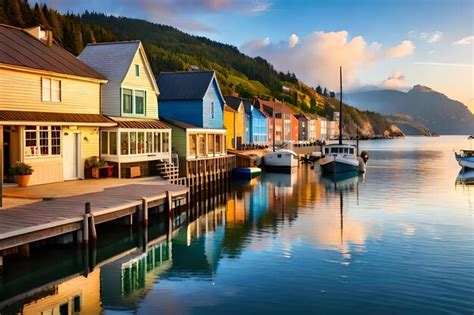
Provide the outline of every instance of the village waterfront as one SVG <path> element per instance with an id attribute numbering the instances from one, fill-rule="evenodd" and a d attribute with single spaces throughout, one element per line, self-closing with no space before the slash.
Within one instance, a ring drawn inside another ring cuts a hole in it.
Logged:
<path id="1" fill-rule="evenodd" d="M 30 253 L 32 257 L 8 264 L 0 282 L 0 314 L 69 314 L 75 311 L 85 314 L 129 314 L 255 314 L 278 313 L 368 313 L 471 314 L 474 310 L 474 186 L 454 184 L 460 169 L 454 159 L 453 149 L 467 146 L 466 136 L 443 136 L 438 138 L 410 137 L 392 140 L 361 141 L 361 150 L 369 150 L 370 158 L 366 175 L 334 179 L 321 176 L 318 166 L 301 165 L 293 174 L 263 173 L 261 177 L 245 182 L 233 182 L 229 190 L 224 190 L 175 217 L 171 236 L 167 234 L 167 221 L 159 217 L 151 217 L 148 228 L 108 225 L 98 228 L 99 237 L 95 249 L 86 253 L 67 246 Z"/>

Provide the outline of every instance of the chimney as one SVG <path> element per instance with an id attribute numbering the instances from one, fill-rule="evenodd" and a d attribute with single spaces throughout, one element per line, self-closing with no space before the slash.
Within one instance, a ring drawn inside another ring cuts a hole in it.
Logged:
<path id="1" fill-rule="evenodd" d="M 52 47 L 53 43 L 53 32 L 51 30 L 47 30 L 46 33 L 46 44 L 48 47 Z"/>
<path id="2" fill-rule="evenodd" d="M 25 31 L 34 37 L 42 42 L 49 47 L 51 47 L 53 43 L 53 34 L 51 30 L 47 30 L 43 29 L 39 26 L 34 27 L 23 30 Z"/>

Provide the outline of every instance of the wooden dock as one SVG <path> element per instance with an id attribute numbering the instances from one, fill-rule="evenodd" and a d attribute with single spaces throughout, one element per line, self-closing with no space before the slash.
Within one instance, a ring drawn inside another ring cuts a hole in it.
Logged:
<path id="1" fill-rule="evenodd" d="M 143 225 L 147 225 L 148 215 L 148 209 L 165 204 L 169 210 L 173 209 L 178 203 L 183 204 L 187 203 L 188 188 L 184 186 L 150 182 L 141 182 L 117 187 L 107 188 L 102 191 L 37 202 L 0 211 L 0 271 L 3 265 L 3 256 L 14 253 L 29 252 L 29 243 L 57 236 L 76 233 L 76 241 L 86 243 L 90 240 L 96 238 L 95 225 L 129 216 L 128 224 L 132 224 L 134 216 Z"/>

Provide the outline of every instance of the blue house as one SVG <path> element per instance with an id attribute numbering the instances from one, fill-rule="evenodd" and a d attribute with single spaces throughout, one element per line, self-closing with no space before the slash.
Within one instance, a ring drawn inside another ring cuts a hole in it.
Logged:
<path id="1" fill-rule="evenodd" d="M 195 172 L 202 172 L 202 165 L 221 167 L 225 165 L 235 164 L 235 157 L 227 154 L 226 139 L 226 130 L 223 123 L 225 101 L 220 90 L 214 71 L 194 71 L 190 72 L 183 72 L 163 73 L 158 77 L 160 113 L 160 118 L 172 127 L 172 152 L 178 157 L 181 176 L 190 177 L 201 176 Z M 206 159 L 206 164 L 200 163 Z"/>
<path id="2" fill-rule="evenodd" d="M 160 89 L 159 101 L 160 107 L 160 116 L 167 119 L 176 120 L 204 128 L 212 128 L 216 129 L 223 128 L 223 112 L 225 102 L 219 87 L 214 71 L 191 71 L 189 72 L 183 72 L 161 73 L 158 79 L 158 85 Z"/>
<path id="3" fill-rule="evenodd" d="M 251 101 L 243 98 L 232 96 L 225 96 L 225 100 L 231 107 L 233 103 L 243 102 L 245 113 L 244 140 L 245 143 L 250 144 L 255 144 L 264 145 L 268 144 L 268 119 L 266 115 L 259 110 L 259 109 L 252 105 Z"/>

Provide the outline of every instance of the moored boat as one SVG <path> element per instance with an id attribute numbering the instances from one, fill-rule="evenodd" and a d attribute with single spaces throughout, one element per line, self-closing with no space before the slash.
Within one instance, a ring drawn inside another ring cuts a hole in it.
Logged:
<path id="1" fill-rule="evenodd" d="M 344 144 L 331 144 L 323 147 L 323 154 L 319 161 L 323 173 L 335 173 L 333 174 L 348 172 L 355 172 L 359 171 L 359 166 L 360 162 L 357 157 L 355 153 L 356 148 L 352 145 Z"/>
<path id="2" fill-rule="evenodd" d="M 261 173 L 261 169 L 258 167 L 247 167 L 243 168 L 235 168 L 233 171 L 233 176 L 238 178 L 251 179 L 260 175 Z"/>
<path id="3" fill-rule="evenodd" d="M 474 150 L 460 150 L 460 152 L 455 152 L 455 157 L 458 163 L 461 167 L 470 169 L 474 169 Z"/>
<path id="4" fill-rule="evenodd" d="M 266 169 L 273 170 L 290 171 L 293 169 L 298 167 L 298 157 L 296 153 L 291 150 L 284 149 L 269 153 L 263 156 L 263 161 L 264 165 Z"/>

